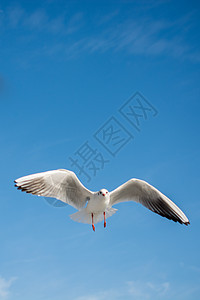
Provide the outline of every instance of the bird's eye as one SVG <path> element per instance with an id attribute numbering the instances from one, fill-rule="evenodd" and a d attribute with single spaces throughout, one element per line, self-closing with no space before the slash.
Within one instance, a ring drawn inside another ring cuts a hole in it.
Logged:
<path id="1" fill-rule="evenodd" d="M 108 193 L 107 191 L 106 194 Z"/>
<path id="2" fill-rule="evenodd" d="M 100 195 L 102 193 L 100 190 Z"/>

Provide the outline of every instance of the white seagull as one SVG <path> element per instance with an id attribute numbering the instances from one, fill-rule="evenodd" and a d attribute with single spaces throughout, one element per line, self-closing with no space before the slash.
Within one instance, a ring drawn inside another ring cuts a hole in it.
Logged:
<path id="1" fill-rule="evenodd" d="M 76 208 L 79 211 L 69 216 L 75 221 L 90 224 L 95 232 L 95 224 L 104 220 L 104 227 L 106 227 L 106 219 L 114 214 L 118 210 L 112 207 L 112 206 L 118 203 L 128 201 L 134 201 L 143 205 L 152 211 L 175 222 L 187 225 L 190 224 L 189 220 L 181 210 L 168 198 L 154 187 L 142 180 L 136 179 L 131 179 L 111 192 L 105 189 L 102 189 L 97 192 L 93 192 L 84 187 L 77 177 L 74 172 L 63 169 L 49 171 L 38 173 L 22 177 L 15 180 L 15 186 L 22 191 L 35 195 L 55 198 L 64 202 Z"/>

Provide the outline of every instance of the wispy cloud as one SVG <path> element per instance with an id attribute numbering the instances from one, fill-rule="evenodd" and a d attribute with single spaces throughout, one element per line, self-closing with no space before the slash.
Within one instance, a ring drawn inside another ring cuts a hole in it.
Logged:
<path id="1" fill-rule="evenodd" d="M 97 19 L 98 24 L 101 25 L 102 25 L 109 22 L 114 18 L 119 15 L 119 10 L 117 9 L 109 13 L 102 16 L 100 16 L 99 20 Z"/>
<path id="2" fill-rule="evenodd" d="M 69 16 L 65 10 L 63 13 L 55 15 L 53 17 L 49 15 L 45 9 L 36 9 L 31 12 L 28 11 L 24 8 L 18 5 L 8 7 L 1 13 L 5 23 L 12 28 L 19 29 L 23 29 L 26 31 L 34 31 L 46 34 L 47 33 L 55 34 L 60 33 L 65 34 L 70 34 L 75 32 L 81 28 L 82 24 L 82 20 L 83 16 L 82 12 L 77 12 Z"/>
<path id="3" fill-rule="evenodd" d="M 160 298 L 164 296 L 167 292 L 169 290 L 170 284 L 169 282 L 158 283 L 150 282 L 132 281 L 128 281 L 130 282 L 127 282 L 129 294 L 138 299 L 151 299 L 156 297 L 156 298 L 160 297 Z"/>
<path id="4" fill-rule="evenodd" d="M 121 297 L 121 292 L 117 290 L 106 290 L 108 291 L 103 291 L 88 295 L 81 296 L 77 298 L 73 299 L 76 300 L 104 300 L 108 299 L 110 300 L 117 299 L 120 295 Z"/>
<path id="5" fill-rule="evenodd" d="M 185 269 L 194 271 L 195 272 L 200 273 L 200 268 L 199 263 L 195 265 L 191 265 L 193 264 L 189 265 L 186 264 L 182 262 L 181 261 L 180 266 L 181 268 L 185 268 Z"/>
<path id="6" fill-rule="evenodd" d="M 7 280 L 8 279 L 6 279 L 1 276 L 0 277 L 0 300 L 4 300 L 8 298 L 6 297 L 8 297 L 10 293 L 10 289 L 13 283 L 16 279 L 16 277 L 11 278 Z"/>
<path id="7" fill-rule="evenodd" d="M 83 19 L 83 13 L 79 12 L 77 13 L 75 13 L 69 20 L 67 28 L 66 33 L 71 34 L 77 31 L 81 28 Z"/>
<path id="8" fill-rule="evenodd" d="M 167 292 L 168 292 L 170 287 L 170 283 L 168 282 L 154 283 L 156 282 L 144 282 L 137 280 L 139 281 L 129 281 L 125 284 L 122 284 L 122 286 L 115 289 L 112 289 L 95 293 L 82 296 L 78 297 L 73 300 L 103 300 L 107 299 L 111 300 L 120 299 L 135 299 L 139 300 L 152 299 L 160 299 L 165 296 Z"/>
<path id="9" fill-rule="evenodd" d="M 70 45 L 68 49 L 69 53 L 76 55 L 81 52 L 86 51 L 90 53 L 99 52 L 103 53 L 109 50 L 116 52 L 122 51 L 130 55 L 134 54 L 137 55 L 167 55 L 175 57 L 190 58 L 199 61 L 200 59 L 200 53 L 195 52 L 186 42 L 184 38 L 184 34 L 178 33 L 176 32 L 179 27 L 184 26 L 182 19 L 175 22 L 171 22 L 163 20 L 152 20 L 148 18 L 135 20 L 126 20 L 117 24 L 108 27 L 99 33 L 95 35 L 81 39 Z M 185 22 L 185 27 L 188 21 L 186 17 Z"/>
<path id="10" fill-rule="evenodd" d="M 12 7 L 8 7 L 3 13 L 6 20 L 11 27 L 12 28 L 16 28 L 24 18 L 25 16 L 25 12 L 23 8 L 19 6 L 16 6 Z"/>
<path id="11" fill-rule="evenodd" d="M 130 56 L 142 55 L 149 56 L 171 56 L 175 58 L 188 59 L 196 62 L 200 62 L 200 52 L 195 42 L 191 43 L 190 34 L 195 26 L 193 16 L 194 12 L 188 12 L 188 14 L 175 19 L 168 20 L 149 15 L 145 17 L 134 10 L 131 16 L 127 12 L 122 18 L 120 8 L 100 15 L 92 15 L 89 19 L 85 12 L 77 11 L 72 14 L 65 10 L 52 16 L 45 8 L 41 9 L 37 9 L 31 12 L 20 6 L 12 6 L 4 9 L 1 15 L 1 19 L 4 24 L 9 24 L 10 28 L 20 29 L 19 33 L 30 39 L 35 32 L 34 38 L 35 48 L 31 50 L 34 55 L 45 55 L 50 56 L 57 55 L 57 57 L 70 58 L 79 56 L 85 53 L 103 53 L 110 51 L 117 54 L 122 52 Z M 159 6 L 167 1 L 159 1 Z M 47 41 L 41 46 L 42 40 Z M 35 43 L 35 39 L 38 39 L 38 43 Z M 144 5 L 149 4 L 144 1 Z M 49 33 L 52 35 L 50 39 Z"/>
<path id="12" fill-rule="evenodd" d="M 30 27 L 30 29 L 36 29 L 41 31 L 47 27 L 48 25 L 49 20 L 47 14 L 42 10 L 36 10 L 36 11 L 26 17 L 24 21 L 24 25 Z"/>

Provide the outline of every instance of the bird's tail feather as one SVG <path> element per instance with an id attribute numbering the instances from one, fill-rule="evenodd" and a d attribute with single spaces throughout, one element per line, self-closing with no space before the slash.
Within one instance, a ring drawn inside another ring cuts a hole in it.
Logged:
<path id="1" fill-rule="evenodd" d="M 81 223 L 92 224 L 92 220 L 91 213 L 86 210 L 88 209 L 84 208 L 79 211 L 71 215 L 70 216 L 71 219 L 77 222 Z M 94 224 L 98 223 L 102 221 L 103 221 L 104 217 L 103 213 L 94 213 L 93 216 Z M 117 209 L 110 207 L 112 208 L 107 208 L 105 212 L 106 219 L 114 214 L 117 210 Z"/>

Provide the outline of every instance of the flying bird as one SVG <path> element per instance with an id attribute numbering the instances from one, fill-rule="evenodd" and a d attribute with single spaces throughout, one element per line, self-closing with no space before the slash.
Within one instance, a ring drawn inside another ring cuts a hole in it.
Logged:
<path id="1" fill-rule="evenodd" d="M 95 224 L 104 220 L 104 227 L 106 227 L 106 219 L 114 214 L 118 210 L 112 207 L 112 206 L 121 202 L 132 201 L 140 203 L 152 211 L 175 222 L 186 225 L 190 224 L 189 220 L 181 210 L 168 198 L 158 190 L 143 180 L 135 179 L 131 179 L 111 192 L 105 189 L 102 189 L 97 192 L 93 192 L 86 188 L 78 179 L 74 172 L 63 169 L 58 169 L 34 174 L 22 177 L 15 180 L 15 186 L 20 190 L 35 195 L 55 198 L 64 202 L 76 208 L 78 211 L 70 216 L 72 220 L 83 223 L 91 224 L 94 231 L 95 231 Z"/>

